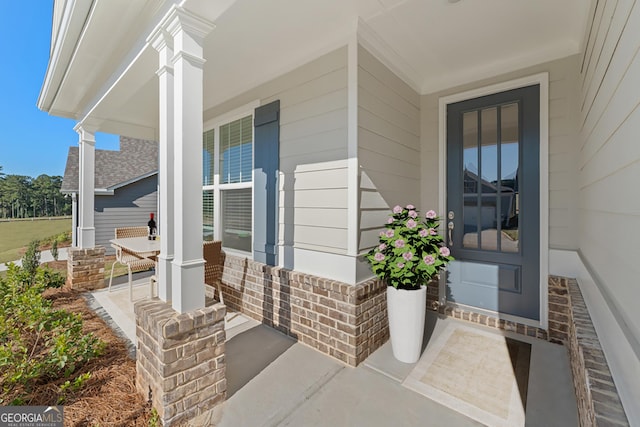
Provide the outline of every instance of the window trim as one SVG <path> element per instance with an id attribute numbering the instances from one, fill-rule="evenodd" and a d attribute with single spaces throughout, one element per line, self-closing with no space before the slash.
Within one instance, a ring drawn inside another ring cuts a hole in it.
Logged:
<path id="1" fill-rule="evenodd" d="M 220 127 L 248 116 L 252 116 L 252 124 L 255 120 L 255 109 L 260 106 L 260 100 L 255 100 L 243 106 L 227 112 L 205 122 L 203 126 L 203 134 L 213 129 L 214 131 L 214 154 L 213 159 L 214 165 L 213 184 L 207 185 L 202 185 L 202 190 L 213 190 L 213 210 L 214 240 L 218 240 L 222 241 L 221 230 L 222 223 L 221 218 L 221 191 L 228 190 L 251 188 L 252 207 L 251 216 L 251 251 L 247 252 L 233 248 L 223 247 L 227 252 L 253 259 L 254 233 L 254 220 L 255 210 L 253 209 L 255 172 L 252 164 L 251 177 L 251 181 L 247 182 L 220 184 Z M 252 136 L 252 160 L 255 154 L 255 124 L 251 128 Z"/>

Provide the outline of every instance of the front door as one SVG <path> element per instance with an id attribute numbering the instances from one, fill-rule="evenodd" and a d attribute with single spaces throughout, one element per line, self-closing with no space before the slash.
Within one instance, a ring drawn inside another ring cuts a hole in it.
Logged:
<path id="1" fill-rule="evenodd" d="M 447 242 L 456 260 L 448 267 L 447 300 L 460 304 L 531 319 L 539 320 L 539 236 L 540 210 L 539 197 L 539 84 L 451 104 L 447 108 Z"/>

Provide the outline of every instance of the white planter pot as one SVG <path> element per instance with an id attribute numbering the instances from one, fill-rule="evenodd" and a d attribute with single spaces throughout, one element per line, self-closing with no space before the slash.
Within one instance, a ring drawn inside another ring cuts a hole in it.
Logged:
<path id="1" fill-rule="evenodd" d="M 405 363 L 413 363 L 417 362 L 421 354 L 426 312 L 426 296 L 427 286 L 421 286 L 419 290 L 409 290 L 397 289 L 391 286 L 387 286 L 387 305 L 391 343 L 394 357 L 398 360 Z"/>

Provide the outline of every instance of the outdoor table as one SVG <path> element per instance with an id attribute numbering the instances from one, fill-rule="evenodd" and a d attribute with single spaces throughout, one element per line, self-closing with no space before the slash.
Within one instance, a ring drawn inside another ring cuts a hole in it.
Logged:
<path id="1" fill-rule="evenodd" d="M 160 252 L 160 240 L 150 240 L 146 237 L 130 237 L 128 238 L 118 238 L 109 240 L 111 244 L 116 250 L 116 255 L 117 261 L 123 264 L 129 264 L 140 261 L 148 260 L 154 262 L 157 275 L 157 256 Z M 129 267 L 129 279 L 130 299 L 133 300 L 132 279 L 130 265 Z M 150 297 L 153 297 L 153 283 L 156 278 L 151 278 Z M 138 258 L 133 260 L 123 258 L 123 252 L 130 256 Z"/>

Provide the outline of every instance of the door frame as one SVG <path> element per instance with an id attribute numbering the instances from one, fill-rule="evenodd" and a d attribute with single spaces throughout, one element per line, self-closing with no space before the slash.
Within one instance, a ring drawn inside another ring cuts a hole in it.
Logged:
<path id="1" fill-rule="evenodd" d="M 538 321 L 502 313 L 498 313 L 499 318 L 544 329 L 548 329 L 548 285 L 549 263 L 548 259 L 549 249 L 549 184 L 549 85 L 549 77 L 548 72 L 536 74 L 441 97 L 439 99 L 439 197 L 438 204 L 440 214 L 445 215 L 447 204 L 447 130 L 447 105 L 475 98 L 533 85 L 540 85 L 540 124 L 539 170 L 540 242 L 539 256 L 540 268 L 539 274 L 540 304 L 540 320 Z M 441 278 L 439 299 L 442 304 L 446 304 L 444 274 Z M 474 307 L 474 311 L 485 311 Z M 486 312 L 491 315 L 495 312 Z"/>

